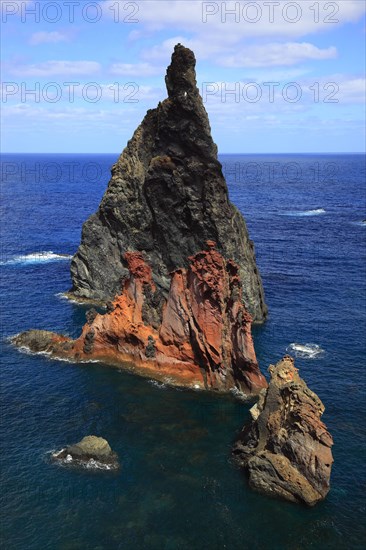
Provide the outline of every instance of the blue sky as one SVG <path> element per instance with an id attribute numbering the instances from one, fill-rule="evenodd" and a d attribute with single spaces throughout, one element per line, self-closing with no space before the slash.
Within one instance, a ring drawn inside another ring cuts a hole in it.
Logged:
<path id="1" fill-rule="evenodd" d="M 8 152 L 51 152 L 120 153 L 149 108 L 153 108 L 166 97 L 164 76 L 174 46 L 178 41 L 194 50 L 197 60 L 197 79 L 210 119 L 213 136 L 221 153 L 341 152 L 363 151 L 365 147 L 364 129 L 365 121 L 365 2 L 361 0 L 315 1 L 219 2 L 151 0 L 135 1 L 102 0 L 94 1 L 0 0 L 2 15 L 2 150 Z"/>

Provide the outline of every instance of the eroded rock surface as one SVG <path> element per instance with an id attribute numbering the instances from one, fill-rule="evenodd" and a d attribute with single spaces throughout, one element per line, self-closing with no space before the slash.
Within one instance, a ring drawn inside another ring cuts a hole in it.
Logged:
<path id="1" fill-rule="evenodd" d="M 249 477 L 249 483 L 252 488 L 270 496 L 277 496 L 295 502 L 303 502 L 311 506 L 325 498 L 329 490 L 331 469 L 333 461 L 331 449 L 333 442 L 332 438 L 321 419 L 324 409 L 324 405 L 315 393 L 311 391 L 299 376 L 292 357 L 286 355 L 280 362 L 269 367 L 271 378 L 268 388 L 261 392 L 257 403 L 251 410 L 253 422 L 244 428 L 233 448 L 234 456 L 240 466 L 244 468 Z"/>
<path id="2" fill-rule="evenodd" d="M 253 244 L 250 240 L 244 219 L 238 210 L 229 200 L 227 187 L 217 155 L 217 148 L 212 139 L 208 117 L 196 84 L 195 57 L 192 51 L 179 44 L 175 48 L 166 77 L 168 97 L 155 108 L 149 111 L 112 169 L 112 177 L 98 211 L 87 220 L 83 227 L 81 244 L 72 261 L 71 270 L 73 285 L 71 293 L 75 298 L 106 302 L 113 299 L 120 291 L 122 280 L 130 275 L 126 253 L 133 251 L 141 252 L 152 269 L 152 277 L 157 288 L 166 298 L 170 285 L 169 273 L 179 268 L 188 268 L 190 256 L 203 249 L 207 240 L 214 240 L 225 259 L 231 259 L 238 263 L 245 307 L 255 322 L 263 322 L 267 313 L 261 280 L 256 264 Z"/>
<path id="3" fill-rule="evenodd" d="M 133 368 L 136 372 L 178 385 L 222 391 L 239 390 L 247 394 L 256 394 L 268 384 L 258 368 L 251 333 L 252 318 L 243 305 L 239 267 L 231 260 L 225 260 L 212 241 L 207 241 L 205 250 L 189 257 L 189 267 L 177 269 L 172 273 L 169 294 L 165 298 L 153 279 L 152 270 L 141 252 L 126 252 L 125 257 L 129 276 L 124 282 L 122 290 L 111 304 L 105 314 L 98 314 L 93 310 L 88 316 L 80 337 L 74 341 L 48 332 L 44 343 L 43 331 L 29 331 L 15 337 L 14 343 L 19 346 L 27 346 L 34 351 L 38 351 L 37 334 L 42 335 L 42 351 L 46 351 L 57 357 L 86 361 L 96 359 L 110 363 Z"/>

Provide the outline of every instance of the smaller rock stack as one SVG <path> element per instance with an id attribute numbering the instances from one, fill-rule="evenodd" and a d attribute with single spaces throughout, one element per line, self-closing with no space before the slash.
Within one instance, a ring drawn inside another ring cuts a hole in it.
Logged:
<path id="1" fill-rule="evenodd" d="M 286 355 L 280 362 L 269 367 L 271 378 L 268 388 L 261 391 L 258 402 L 251 408 L 252 422 L 241 433 L 233 448 L 233 453 L 237 462 L 248 474 L 250 487 L 269 496 L 277 496 L 293 502 L 302 502 L 311 506 L 324 499 L 329 490 L 330 475 L 333 459 L 331 449 L 334 441 L 321 420 L 325 407 L 316 394 L 311 391 L 299 376 L 292 357 Z"/>

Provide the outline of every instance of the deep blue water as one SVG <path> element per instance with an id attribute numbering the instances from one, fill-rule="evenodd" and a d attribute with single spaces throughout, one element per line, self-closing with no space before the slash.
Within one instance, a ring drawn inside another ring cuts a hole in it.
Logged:
<path id="1" fill-rule="evenodd" d="M 232 199 L 245 216 L 256 250 L 270 313 L 268 323 L 254 329 L 257 354 L 263 371 L 284 354 L 289 343 L 317 343 L 325 352 L 316 359 L 297 358 L 300 374 L 327 405 L 323 419 L 335 439 L 331 491 L 326 500 L 312 509 L 266 498 L 250 491 L 243 476 L 230 462 L 230 445 L 248 416 L 249 405 L 232 398 L 159 387 L 147 380 L 97 364 L 75 365 L 20 353 L 7 343 L 6 337 L 33 326 L 77 335 L 84 321 L 86 308 L 69 302 L 57 295 L 70 287 L 69 260 L 39 253 L 73 254 L 79 244 L 82 223 L 97 207 L 109 178 L 109 170 L 118 155 L 4 155 L 1 212 L 1 337 L 2 355 L 1 378 L 1 548 L 21 550 L 132 549 L 254 549 L 287 550 L 360 549 L 365 547 L 365 348 L 366 320 L 365 225 L 365 158 L 361 155 L 295 155 L 221 156 Z M 89 433 L 106 437 L 124 465 L 118 474 L 70 470 L 50 465 L 46 453 L 78 440 Z"/>

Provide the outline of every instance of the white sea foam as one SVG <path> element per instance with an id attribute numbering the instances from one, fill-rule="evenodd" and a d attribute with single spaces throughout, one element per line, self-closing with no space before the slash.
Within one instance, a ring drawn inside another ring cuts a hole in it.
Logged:
<path id="1" fill-rule="evenodd" d="M 232 387 L 234 388 L 231 388 L 230 393 L 236 398 L 243 401 L 247 401 L 249 397 L 249 396 L 237 388 L 236 387 Z"/>
<path id="2" fill-rule="evenodd" d="M 291 343 L 286 349 L 286 351 L 295 355 L 295 357 L 310 359 L 313 359 L 318 357 L 324 353 L 324 351 L 319 345 L 311 343 L 302 344 L 298 343 Z"/>
<path id="3" fill-rule="evenodd" d="M 51 251 L 41 251 L 39 252 L 35 252 L 25 255 L 17 255 L 10 258 L 6 260 L 0 261 L 0 265 L 27 265 L 34 264 L 47 263 L 57 261 L 69 261 L 73 256 L 66 254 L 58 254 Z"/>
<path id="4" fill-rule="evenodd" d="M 85 467 L 88 469 L 97 469 L 111 471 L 109 470 L 117 469 L 111 465 L 105 464 L 96 460 L 92 459 L 90 459 L 86 464 L 85 462 Z"/>
<path id="5" fill-rule="evenodd" d="M 60 299 L 68 302 L 72 304 L 81 305 L 87 305 L 87 302 L 84 301 L 80 299 L 81 300 L 75 299 L 77 298 L 72 298 L 67 294 L 63 292 L 59 292 L 61 293 L 56 293 L 55 296 Z"/>
<path id="6" fill-rule="evenodd" d="M 95 363 L 99 363 L 102 361 L 99 359 L 93 359 L 77 360 L 73 357 L 67 358 L 69 357 L 61 357 L 53 354 L 49 351 L 32 351 L 29 347 L 25 346 L 20 346 L 16 349 L 21 353 L 34 356 L 39 355 L 49 357 L 56 361 L 64 362 L 72 364 L 78 363 L 79 364 Z M 7 339 L 5 340 L 13 344 L 12 339 L 19 335 L 16 335 L 5 338 Z"/>
<path id="7" fill-rule="evenodd" d="M 303 211 L 290 211 L 282 213 L 282 215 L 294 217 L 307 217 L 321 215 L 326 213 L 326 209 L 320 208 L 318 209 L 309 210 Z"/>
<path id="8" fill-rule="evenodd" d="M 148 382 L 155 387 L 159 388 L 160 389 L 165 389 L 167 388 L 166 384 L 163 383 L 156 380 L 149 380 Z"/>
<path id="9" fill-rule="evenodd" d="M 87 461 L 80 460 L 73 458 L 71 454 L 67 454 L 65 458 L 58 458 L 65 450 L 64 448 L 58 451 L 53 450 L 48 452 L 47 455 L 51 455 L 51 459 L 61 466 L 71 466 L 80 468 L 84 468 L 90 470 L 104 470 L 109 471 L 118 469 L 116 468 L 118 467 L 111 464 L 107 464 L 103 463 L 91 458 Z"/>
<path id="10" fill-rule="evenodd" d="M 29 347 L 25 346 L 20 346 L 17 348 L 19 352 L 20 352 L 27 355 L 33 355 L 31 356 L 37 355 L 48 356 L 48 357 L 52 355 L 52 353 L 47 351 L 32 351 Z"/>

